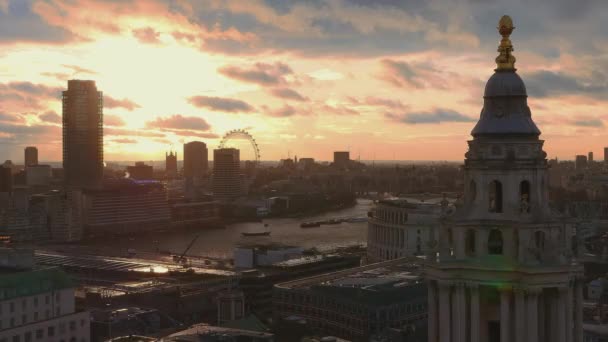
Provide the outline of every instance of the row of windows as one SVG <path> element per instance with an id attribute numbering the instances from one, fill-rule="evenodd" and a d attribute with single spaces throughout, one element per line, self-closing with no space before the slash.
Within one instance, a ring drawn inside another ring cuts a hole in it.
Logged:
<path id="1" fill-rule="evenodd" d="M 78 323 L 72 319 L 66 327 L 65 322 L 58 323 L 58 326 L 50 326 L 45 329 L 37 329 L 34 331 L 29 331 L 22 334 L 14 335 L 10 340 L 7 338 L 0 338 L 0 342 L 21 342 L 42 341 L 46 340 L 45 338 L 55 337 L 58 334 L 62 335 L 66 333 L 66 328 L 71 332 L 76 331 Z M 80 319 L 80 326 L 84 328 L 85 322 L 86 323 L 84 319 Z M 76 342 L 77 340 L 75 337 L 69 338 L 69 342 Z M 83 337 L 80 342 L 84 342 L 85 340 Z M 61 341 L 65 342 L 67 341 L 62 339 Z"/>
<path id="2" fill-rule="evenodd" d="M 29 302 L 33 303 L 31 305 L 35 308 L 39 307 L 39 297 L 43 296 L 36 296 L 28 300 L 28 298 L 24 298 L 20 300 L 21 308 L 23 310 L 28 310 Z M 6 304 L 0 303 L 0 314 L 7 312 L 11 313 L 15 312 L 16 304 L 20 301 L 16 300 L 15 301 L 11 301 Z M 49 306 L 50 302 L 50 295 L 44 295 L 44 304 Z M 55 295 L 56 301 L 59 302 L 60 298 L 60 293 L 56 291 Z M 7 306 L 6 310 L 2 307 Z"/>
<path id="3" fill-rule="evenodd" d="M 0 330 L 6 328 L 13 328 L 19 325 L 24 325 L 33 322 L 38 322 L 40 318 L 39 316 L 39 312 L 35 311 L 33 314 L 33 320 L 29 323 L 26 314 L 21 315 L 21 320 L 18 324 L 15 317 L 12 317 L 8 320 L 2 321 L 4 320 L 0 318 Z M 51 311 L 47 309 L 45 312 L 44 319 L 50 319 L 51 317 L 50 312 Z M 56 308 L 56 315 L 59 316 L 60 314 L 60 308 Z M 6 321 L 7 326 L 4 326 L 4 325 Z"/>
<path id="4" fill-rule="evenodd" d="M 489 196 L 488 197 L 488 209 L 490 212 L 501 213 L 503 212 L 503 187 L 501 182 L 497 180 L 493 180 L 488 187 Z M 520 183 L 519 190 L 520 208 L 520 212 L 525 213 L 530 212 L 531 190 L 530 182 L 525 180 Z M 469 190 L 471 201 L 475 200 L 477 190 L 475 181 L 471 180 L 469 187 Z"/>
<path id="5" fill-rule="evenodd" d="M 492 229 L 488 235 L 487 248 L 487 253 L 493 255 L 503 255 L 503 242 L 504 244 L 502 233 L 499 229 Z M 465 253 L 469 256 L 473 256 L 477 253 L 476 238 L 477 240 L 476 233 L 472 228 L 466 231 L 465 240 Z M 534 231 L 534 242 L 536 249 L 543 252 L 545 245 L 545 231 Z M 453 243 L 452 231 L 450 228 L 448 231 L 450 247 Z M 516 243 L 519 242 L 515 238 Z"/>

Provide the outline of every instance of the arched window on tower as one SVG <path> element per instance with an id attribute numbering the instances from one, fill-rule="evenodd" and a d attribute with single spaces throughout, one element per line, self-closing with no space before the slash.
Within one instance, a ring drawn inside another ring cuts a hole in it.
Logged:
<path id="1" fill-rule="evenodd" d="M 498 255 L 502 255 L 503 253 L 503 242 L 502 233 L 501 231 L 497 229 L 493 229 L 492 231 L 491 229 L 488 239 L 488 252 L 489 254 Z"/>
<path id="2" fill-rule="evenodd" d="M 491 212 L 502 213 L 502 202 L 503 196 L 502 189 L 502 185 L 499 181 L 495 180 L 489 184 L 489 211 Z"/>
<path id="3" fill-rule="evenodd" d="M 475 256 L 476 250 L 476 235 L 474 230 L 473 229 L 469 229 L 466 233 L 465 248 L 465 252 L 467 256 L 472 257 L 470 256 Z"/>
<path id="4" fill-rule="evenodd" d="M 529 213 L 530 211 L 530 183 L 526 180 L 525 180 L 520 183 L 520 212 L 523 213 Z"/>
<path id="5" fill-rule="evenodd" d="M 476 190 L 477 192 L 476 186 L 476 182 L 473 180 L 471 180 L 469 186 L 469 202 L 474 202 L 476 198 Z"/>

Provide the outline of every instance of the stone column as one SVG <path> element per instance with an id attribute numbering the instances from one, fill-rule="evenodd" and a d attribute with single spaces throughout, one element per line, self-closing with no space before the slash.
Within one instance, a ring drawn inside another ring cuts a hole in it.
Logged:
<path id="1" fill-rule="evenodd" d="M 539 294 L 537 298 L 538 298 L 539 322 L 539 329 L 538 331 L 539 341 L 546 341 L 546 314 L 545 305 L 546 307 L 545 300 L 545 296 L 542 290 L 543 289 L 541 289 Z"/>
<path id="2" fill-rule="evenodd" d="M 455 331 L 455 341 L 462 342 L 469 342 L 466 340 L 467 324 L 468 326 L 466 311 L 467 306 L 466 299 L 466 295 L 464 283 L 458 283 L 455 288 L 456 300 L 456 310 L 458 315 L 456 320 L 458 328 Z"/>
<path id="3" fill-rule="evenodd" d="M 558 287 L 557 305 L 555 308 L 557 312 L 557 325 L 556 323 L 555 328 L 557 335 L 557 342 L 567 342 L 566 335 L 566 307 L 567 287 Z"/>
<path id="4" fill-rule="evenodd" d="M 501 301 L 500 318 L 500 322 L 501 342 L 511 342 L 511 336 L 510 331 L 511 333 L 510 314 L 510 302 L 511 294 L 510 289 L 501 289 Z"/>
<path id="5" fill-rule="evenodd" d="M 451 320 L 452 318 L 452 342 L 464 342 L 460 340 L 461 321 L 462 317 L 460 315 L 460 299 L 458 289 L 460 284 L 456 283 L 452 283 L 452 298 L 451 303 L 452 315 Z"/>
<path id="6" fill-rule="evenodd" d="M 471 322 L 470 331 L 470 336 L 469 338 L 470 342 L 480 342 L 480 305 L 479 288 L 478 284 L 472 283 L 469 284 L 470 294 L 470 318 Z"/>
<path id="7" fill-rule="evenodd" d="M 566 294 L 566 327 L 565 325 L 566 331 L 566 342 L 573 342 L 573 318 L 574 320 L 573 313 L 573 283 L 570 283 L 567 289 Z"/>
<path id="8" fill-rule="evenodd" d="M 428 286 L 428 342 L 437 342 L 437 334 L 438 330 L 437 323 L 437 312 L 438 314 L 437 305 L 437 289 L 435 281 L 429 281 Z"/>
<path id="9" fill-rule="evenodd" d="M 540 289 L 533 288 L 529 289 L 528 288 L 526 317 L 527 325 L 527 342 L 538 342 L 539 340 L 538 329 L 539 331 L 538 322 L 538 296 L 540 292 Z"/>
<path id="10" fill-rule="evenodd" d="M 583 302 L 583 286 L 582 281 L 579 279 L 575 281 L 574 296 L 574 335 L 573 342 L 583 342 L 583 330 L 582 326 L 583 318 L 583 310 L 582 306 Z"/>
<path id="11" fill-rule="evenodd" d="M 525 321 L 526 317 L 525 312 L 525 294 L 523 289 L 514 289 L 515 301 L 515 326 L 514 331 L 515 337 L 515 341 L 525 341 L 526 331 Z"/>
<path id="12" fill-rule="evenodd" d="M 440 338 L 440 342 L 451 342 L 451 322 L 450 291 L 450 285 L 448 282 L 438 281 L 439 289 L 439 311 L 440 317 L 439 326 Z"/>

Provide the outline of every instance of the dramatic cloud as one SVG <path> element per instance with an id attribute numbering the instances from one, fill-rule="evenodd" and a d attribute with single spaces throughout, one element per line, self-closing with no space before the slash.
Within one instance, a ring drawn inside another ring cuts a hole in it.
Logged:
<path id="1" fill-rule="evenodd" d="M 111 140 L 112 142 L 122 144 L 133 144 L 137 143 L 137 140 L 133 139 L 125 138 L 118 138 L 120 139 L 115 139 Z"/>
<path id="2" fill-rule="evenodd" d="M 576 126 L 585 127 L 593 127 L 597 128 L 604 127 L 604 124 L 602 120 L 598 119 L 578 119 L 573 121 L 572 120 L 572 124 Z"/>
<path id="3" fill-rule="evenodd" d="M 386 114 L 388 118 L 394 121 L 410 124 L 437 124 L 447 122 L 475 122 L 475 119 L 467 116 L 455 111 L 447 109 L 436 109 L 429 112 L 416 112 L 404 114 L 402 115 Z"/>
<path id="4" fill-rule="evenodd" d="M 273 117 L 289 117 L 297 114 L 297 110 L 293 107 L 289 105 L 286 105 L 278 109 L 274 109 L 265 108 L 266 110 L 266 114 Z"/>
<path id="5" fill-rule="evenodd" d="M 141 106 L 134 102 L 130 100 L 125 98 L 121 100 L 119 99 L 115 99 L 105 94 L 103 98 L 104 108 L 123 108 L 128 110 L 131 111 L 135 110 L 136 108 L 140 108 Z"/>
<path id="6" fill-rule="evenodd" d="M 158 132 L 150 131 L 142 129 L 137 129 L 135 130 L 122 128 L 108 127 L 104 127 L 104 136 L 123 136 L 121 137 L 129 136 L 133 137 L 134 136 L 144 137 L 157 138 L 164 138 L 166 135 Z"/>
<path id="7" fill-rule="evenodd" d="M 270 92 L 273 96 L 284 99 L 289 100 L 302 101 L 300 102 L 308 101 L 308 98 L 293 90 L 289 88 L 274 88 L 270 90 Z"/>
<path id="8" fill-rule="evenodd" d="M 152 121 L 146 122 L 146 127 L 154 129 L 179 130 L 208 131 L 212 127 L 204 119 L 197 117 L 186 117 L 179 114 L 170 116 L 162 118 L 158 118 Z"/>
<path id="9" fill-rule="evenodd" d="M 191 131 L 185 130 L 173 130 L 175 131 L 170 131 L 174 134 L 180 136 L 191 137 L 195 137 L 209 139 L 216 139 L 220 138 L 220 136 L 214 133 L 202 132 Z"/>
<path id="10" fill-rule="evenodd" d="M 76 36 L 69 31 L 50 24 L 33 11 L 31 1 L 12 0 L 12 1 L 2 0 L 0 4 L 4 4 L 0 8 L 0 45 L 7 43 L 14 43 L 19 42 L 45 44 L 57 44 L 66 43 L 70 41 L 76 40 Z"/>
<path id="11" fill-rule="evenodd" d="M 378 79 L 383 80 L 395 86 L 405 88 L 425 88 L 429 87 L 436 88 L 445 88 L 448 82 L 443 78 L 446 72 L 438 70 L 429 62 L 415 62 L 399 61 L 388 59 L 381 60 L 381 66 L 383 70 Z"/>
<path id="12" fill-rule="evenodd" d="M 40 120 L 50 123 L 62 123 L 62 117 L 56 113 L 52 111 L 47 111 L 39 116 Z"/>
<path id="13" fill-rule="evenodd" d="M 605 98 L 608 91 L 608 78 L 602 74 L 596 73 L 596 79 L 581 79 L 564 73 L 545 70 L 541 70 L 526 75 L 523 77 L 528 91 L 528 95 L 540 98 L 561 95 L 581 95 L 585 96 Z"/>
<path id="14" fill-rule="evenodd" d="M 368 106 L 379 107 L 383 107 L 388 109 L 399 110 L 404 110 L 408 107 L 400 101 L 391 99 L 369 96 L 362 100 L 351 97 L 348 98 L 351 104 L 359 106 L 361 105 Z"/>
<path id="15" fill-rule="evenodd" d="M 133 35 L 139 42 L 149 44 L 156 44 L 160 43 L 159 36 L 160 38 L 160 33 L 155 31 L 152 27 L 147 27 L 145 28 L 136 29 L 132 30 Z"/>
<path id="16" fill-rule="evenodd" d="M 317 111 L 322 115 L 332 114 L 335 115 L 357 115 L 361 114 L 357 111 L 346 106 L 340 105 L 329 105 L 325 104 L 327 105 L 322 105 Z"/>
<path id="17" fill-rule="evenodd" d="M 103 120 L 104 122 L 104 126 L 113 126 L 117 127 L 126 125 L 125 121 L 119 116 L 115 115 L 104 114 Z"/>
<path id="18" fill-rule="evenodd" d="M 286 82 L 284 78 L 287 75 L 292 74 L 292 69 L 284 63 L 277 62 L 273 64 L 261 63 L 257 63 L 250 67 L 244 68 L 237 66 L 227 66 L 221 67 L 218 71 L 222 74 L 230 78 L 245 82 L 257 84 L 263 86 L 271 86 L 281 84 Z"/>
<path id="19" fill-rule="evenodd" d="M 64 64 L 62 64 L 62 66 L 72 71 L 72 76 L 79 74 L 88 74 L 93 75 L 97 74 L 95 71 L 78 66 L 74 65 Z"/>
<path id="20" fill-rule="evenodd" d="M 196 107 L 212 109 L 212 110 L 226 112 L 250 112 L 254 111 L 254 108 L 246 102 L 239 100 L 226 98 L 203 96 L 194 96 L 187 99 L 189 103 Z"/>

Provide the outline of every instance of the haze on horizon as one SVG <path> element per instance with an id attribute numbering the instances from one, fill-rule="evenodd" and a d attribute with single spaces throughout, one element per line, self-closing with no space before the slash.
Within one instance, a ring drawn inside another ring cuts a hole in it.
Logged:
<path id="1" fill-rule="evenodd" d="M 351 150 L 351 157 L 366 160 L 462 160 L 467 141 L 482 106 L 483 86 L 495 67 L 496 48 L 500 38 L 495 29 L 496 19 L 506 13 L 513 17 L 516 28 L 512 36 L 518 71 L 527 85 L 532 116 L 541 130 L 548 156 L 569 159 L 592 150 L 598 157 L 608 142 L 605 128 L 608 87 L 608 34 L 604 19 L 608 14 L 608 2 L 597 0 L 577 2 L 566 0 L 546 1 L 400 1 L 330 0 L 298 1 L 266 0 L 237 1 L 133 0 L 128 1 L 0 0 L 0 142 L 5 158 L 21 162 L 24 146 L 38 146 L 41 160 L 61 160 L 61 91 L 66 88 L 68 79 L 93 79 L 104 94 L 105 160 L 160 160 L 170 148 L 181 152 L 182 143 L 199 139 L 216 149 L 220 137 L 230 129 L 246 129 L 254 135 L 260 146 L 263 160 L 274 160 L 292 155 L 330 161 L 332 150 Z"/>

